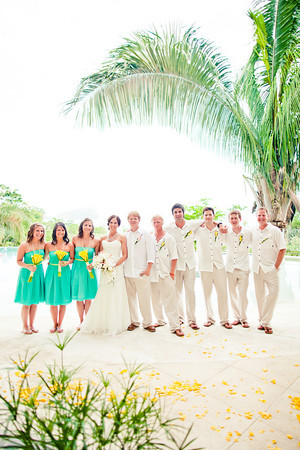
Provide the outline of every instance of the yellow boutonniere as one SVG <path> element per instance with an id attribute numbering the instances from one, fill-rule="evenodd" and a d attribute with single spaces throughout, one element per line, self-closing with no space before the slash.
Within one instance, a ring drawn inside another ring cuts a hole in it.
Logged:
<path id="1" fill-rule="evenodd" d="M 216 243 L 216 240 L 218 236 L 218 231 L 215 231 L 214 236 L 215 234 L 215 238 L 214 240 Z"/>
<path id="2" fill-rule="evenodd" d="M 32 264 L 36 266 L 43 261 L 43 256 L 39 254 L 34 254 L 31 256 L 32 262 Z M 33 279 L 34 272 L 31 271 L 30 274 L 28 281 L 28 282 L 32 282 L 32 277 Z"/>
<path id="3" fill-rule="evenodd" d="M 89 263 L 88 256 L 88 250 L 83 250 L 79 252 L 79 256 L 83 259 L 84 262 L 86 262 L 86 267 L 89 273 L 91 279 L 95 278 L 94 277 L 93 273 L 88 268 Z"/>
<path id="4" fill-rule="evenodd" d="M 159 249 L 159 251 L 166 245 L 165 241 L 163 241 Z"/>
<path id="5" fill-rule="evenodd" d="M 59 261 L 61 261 L 67 254 L 67 252 L 65 251 L 60 250 L 56 250 L 55 253 Z M 61 267 L 59 263 L 58 266 L 58 276 L 61 277 Z"/>
<path id="6" fill-rule="evenodd" d="M 185 238 L 186 238 L 190 235 L 192 234 L 192 230 L 189 231 L 189 233 L 188 231 L 184 237 Z"/>
<path id="7" fill-rule="evenodd" d="M 242 243 L 243 239 L 243 235 L 240 235 L 239 240 L 239 245 Z"/>

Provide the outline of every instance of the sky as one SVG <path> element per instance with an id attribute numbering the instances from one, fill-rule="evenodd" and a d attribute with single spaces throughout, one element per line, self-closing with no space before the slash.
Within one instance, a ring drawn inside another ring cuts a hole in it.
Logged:
<path id="1" fill-rule="evenodd" d="M 124 1 L 76 0 L 16 0 L 11 2 L 1 2 L 0 11 L 1 81 L 0 134 L 1 164 L 1 183 L 19 191 L 27 203 L 43 209 L 47 218 L 54 217 L 77 222 L 89 215 L 97 225 L 104 225 L 108 216 L 118 214 L 126 223 L 127 212 L 134 209 L 140 212 L 145 227 L 149 227 L 151 217 L 159 212 L 167 221 L 171 220 L 171 206 L 176 202 L 194 206 L 202 198 L 209 198 L 218 209 L 225 210 L 233 204 L 252 206 L 254 198 L 245 187 L 243 179 L 244 169 L 241 163 L 231 162 L 170 129 L 150 126 L 114 127 L 103 131 L 92 128 L 77 128 L 74 119 L 61 114 L 63 104 L 72 97 L 81 78 L 96 71 L 112 49 L 134 32 L 176 23 L 182 25 L 199 27 L 199 35 L 212 41 L 230 61 L 235 73 L 246 63 L 251 50 L 253 30 L 247 12 L 251 5 L 249 0 L 154 0 L 150 2 L 133 0 Z"/>

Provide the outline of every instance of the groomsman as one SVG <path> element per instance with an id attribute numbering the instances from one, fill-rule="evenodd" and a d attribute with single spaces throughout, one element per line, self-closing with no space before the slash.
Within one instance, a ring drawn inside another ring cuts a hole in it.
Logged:
<path id="1" fill-rule="evenodd" d="M 154 227 L 156 253 L 155 262 L 151 270 L 151 277 L 152 305 L 157 321 L 156 327 L 165 325 L 166 324 L 163 311 L 164 310 L 169 322 L 169 325 L 172 333 L 174 333 L 178 336 L 185 336 L 181 329 L 177 308 L 177 304 L 175 284 L 174 278 L 176 265 L 178 257 L 175 239 L 163 230 L 163 218 L 157 215 L 152 218 L 152 222 Z"/>
<path id="2" fill-rule="evenodd" d="M 231 324 L 235 326 L 240 324 L 245 328 L 249 328 L 246 311 L 248 303 L 247 292 L 249 281 L 249 246 L 251 242 L 251 232 L 248 230 L 243 228 L 241 224 L 241 212 L 238 210 L 233 210 L 229 212 L 228 217 L 231 227 L 226 234 L 223 235 L 226 241 L 227 253 L 226 267 L 229 295 L 230 293 L 231 304 L 235 319 Z"/>
<path id="3" fill-rule="evenodd" d="M 183 288 L 183 284 L 185 289 L 186 305 L 186 315 L 189 326 L 193 329 L 199 329 L 199 326 L 197 325 L 195 312 L 196 306 L 195 292 L 194 288 L 195 280 L 195 269 L 196 263 L 195 259 L 194 238 L 194 231 L 198 229 L 201 223 L 198 221 L 186 221 L 184 218 L 184 205 L 177 203 L 172 206 L 172 213 L 176 221 L 165 228 L 167 232 L 174 237 L 177 245 L 178 258 L 175 275 L 175 280 L 177 299 L 177 309 L 181 325 L 184 321 L 184 306 L 182 294 Z"/>
<path id="4" fill-rule="evenodd" d="M 211 303 L 211 296 L 213 285 L 217 294 L 218 308 L 220 319 L 220 323 L 227 329 L 233 328 L 228 319 L 228 308 L 227 285 L 225 269 L 222 256 L 222 242 L 221 233 L 214 221 L 214 209 L 210 207 L 205 207 L 203 211 L 204 226 L 199 228 L 195 233 L 195 237 L 197 241 L 197 248 L 199 259 L 199 267 L 205 300 L 207 315 L 207 320 L 203 325 L 209 327 L 215 323 L 214 315 Z"/>
<path id="5" fill-rule="evenodd" d="M 257 211 L 257 218 L 258 226 L 253 230 L 252 237 L 253 265 L 255 291 L 259 315 L 259 330 L 264 330 L 266 334 L 272 334 L 273 332 L 270 324 L 274 311 L 279 292 L 279 268 L 283 260 L 286 250 L 286 246 L 283 234 L 278 228 L 268 223 L 268 212 L 266 208 L 259 208 Z"/>
<path id="6" fill-rule="evenodd" d="M 151 300 L 150 272 L 155 259 L 155 247 L 154 238 L 146 231 L 139 229 L 140 217 L 138 211 L 131 211 L 128 215 L 128 221 L 130 225 L 130 230 L 125 233 L 127 239 L 128 257 L 124 264 L 124 273 L 130 312 L 131 323 L 128 327 L 128 331 L 132 331 L 140 326 L 139 308 L 142 316 L 142 326 L 150 332 L 155 332 L 156 328 L 153 325 L 152 317 Z"/>

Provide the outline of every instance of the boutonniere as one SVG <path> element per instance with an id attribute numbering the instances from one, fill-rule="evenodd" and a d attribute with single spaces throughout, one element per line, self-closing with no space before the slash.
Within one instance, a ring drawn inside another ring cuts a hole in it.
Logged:
<path id="1" fill-rule="evenodd" d="M 243 235 L 240 235 L 239 240 L 239 244 L 240 246 L 243 240 Z"/>
<path id="2" fill-rule="evenodd" d="M 186 238 L 190 235 L 192 234 L 192 230 L 188 231 L 185 235 L 184 238 Z"/>
<path id="3" fill-rule="evenodd" d="M 267 238 L 263 239 L 261 243 L 262 244 L 266 241 L 268 240 L 268 236 Z"/>
<path id="4" fill-rule="evenodd" d="M 215 238 L 214 240 L 216 243 L 216 240 L 218 236 L 218 231 L 215 231 L 214 236 L 215 234 Z"/>
<path id="5" fill-rule="evenodd" d="M 137 238 L 134 244 L 135 245 L 140 241 L 143 235 L 144 234 L 140 234 Z"/>
<path id="6" fill-rule="evenodd" d="M 160 246 L 159 251 L 161 251 L 161 250 L 166 244 L 164 240 Z"/>

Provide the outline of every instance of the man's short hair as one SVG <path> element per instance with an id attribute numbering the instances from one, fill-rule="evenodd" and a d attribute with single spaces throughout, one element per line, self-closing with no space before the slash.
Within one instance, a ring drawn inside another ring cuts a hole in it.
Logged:
<path id="1" fill-rule="evenodd" d="M 228 214 L 228 220 L 232 214 L 235 214 L 239 216 L 239 220 L 240 219 L 242 218 L 241 213 L 241 211 L 236 209 L 231 210 Z"/>
<path id="2" fill-rule="evenodd" d="M 164 223 L 164 220 L 162 216 L 158 214 L 157 214 L 153 216 L 151 220 L 152 224 L 154 220 L 155 219 L 161 219 L 162 223 Z"/>
<path id="3" fill-rule="evenodd" d="M 208 206 L 209 207 L 205 207 L 203 210 L 202 214 L 203 216 L 205 212 L 208 211 L 212 211 L 213 215 L 215 215 L 214 209 L 213 208 Z"/>
<path id="4" fill-rule="evenodd" d="M 184 215 L 185 211 L 184 207 L 183 205 L 179 203 L 175 203 L 172 207 L 172 215 L 173 215 L 174 210 L 177 208 L 181 209 Z"/>
<path id="5" fill-rule="evenodd" d="M 137 211 L 133 210 L 134 211 L 130 211 L 128 214 L 127 219 L 128 220 L 130 216 L 138 217 L 139 220 L 141 220 L 141 216 L 140 215 Z"/>
<path id="6" fill-rule="evenodd" d="M 257 211 L 264 210 L 265 211 L 267 215 L 269 215 L 268 211 L 266 207 L 260 206 L 262 207 L 258 207 L 256 211 L 257 214 L 259 212 Z"/>

